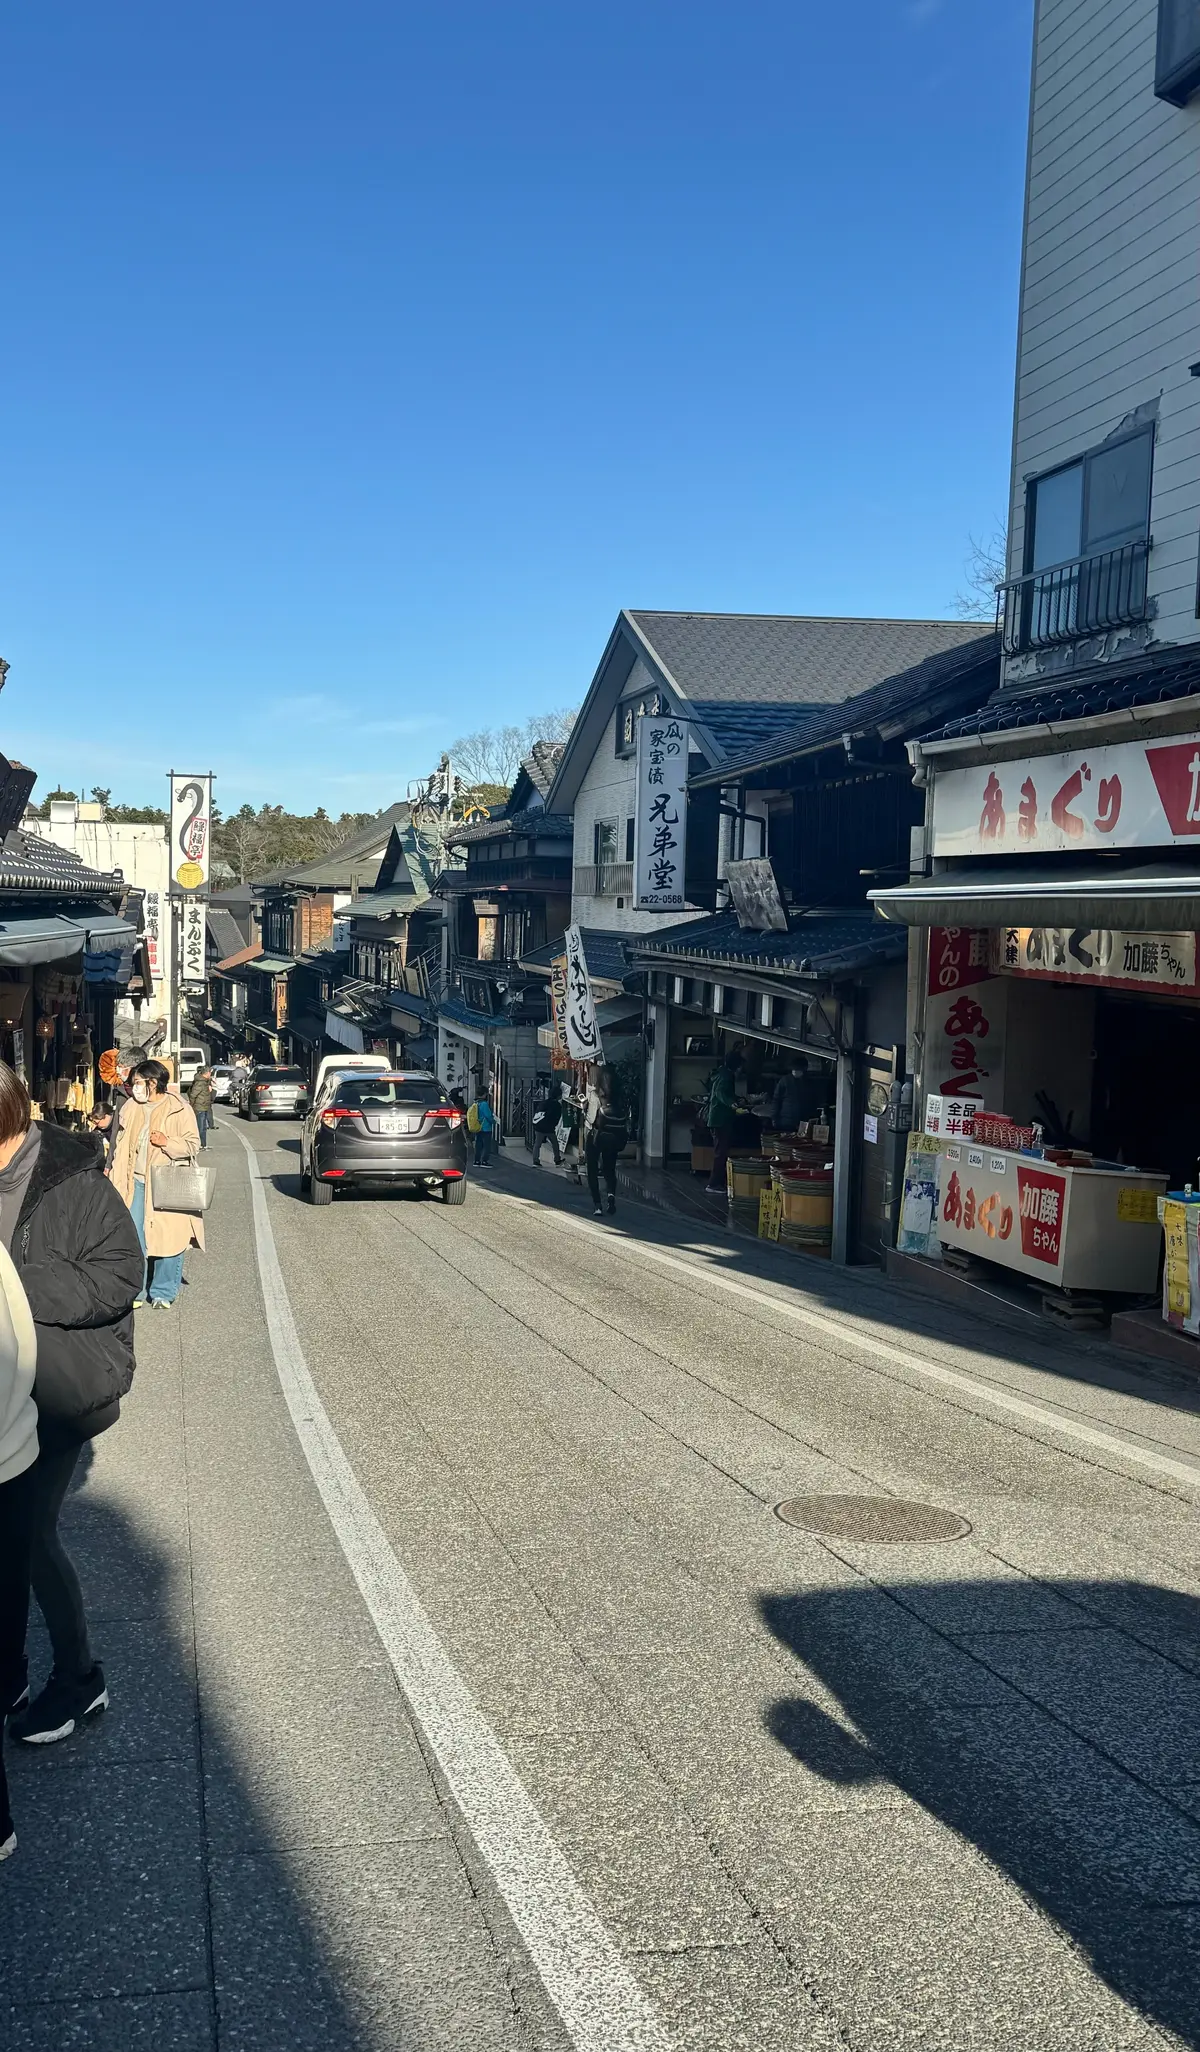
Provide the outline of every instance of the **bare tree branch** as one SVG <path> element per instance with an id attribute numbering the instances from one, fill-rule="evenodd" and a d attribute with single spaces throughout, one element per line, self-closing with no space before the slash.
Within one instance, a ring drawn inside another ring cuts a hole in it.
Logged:
<path id="1" fill-rule="evenodd" d="M 997 606 L 997 587 L 1005 580 L 1007 573 L 1007 532 L 1004 523 L 997 523 L 988 542 L 969 535 L 970 552 L 965 564 L 965 587 L 956 594 L 952 607 L 959 618 L 971 620 L 991 620 L 995 618 Z"/>

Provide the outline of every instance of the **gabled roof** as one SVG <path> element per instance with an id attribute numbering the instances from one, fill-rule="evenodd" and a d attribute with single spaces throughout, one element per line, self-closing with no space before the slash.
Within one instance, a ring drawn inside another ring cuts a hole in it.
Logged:
<path id="1" fill-rule="evenodd" d="M 628 971 L 627 945 L 632 945 L 636 936 L 624 932 L 584 927 L 580 930 L 589 976 L 597 980 L 621 984 Z M 521 956 L 519 966 L 524 970 L 549 976 L 552 961 L 564 952 L 565 937 L 559 936 L 538 949 Z"/>
<path id="2" fill-rule="evenodd" d="M 970 642 L 993 630 L 977 622 L 825 617 L 646 612 L 638 611 L 629 616 L 667 681 L 672 678 L 689 699 L 732 703 L 835 704 L 935 653 Z"/>
<path id="3" fill-rule="evenodd" d="M 355 876 L 362 882 L 374 882 L 387 847 L 392 827 L 408 823 L 411 807 L 402 800 L 381 813 L 365 827 L 320 857 L 303 864 L 283 865 L 255 881 L 256 892 L 270 887 L 289 886 L 312 889 L 348 890 Z"/>
<path id="4" fill-rule="evenodd" d="M 213 904 L 210 899 L 207 910 L 207 932 L 218 960 L 223 961 L 235 955 L 247 945 L 244 934 L 232 914 L 226 908 Z"/>
<path id="5" fill-rule="evenodd" d="M 940 711 L 965 703 L 978 704 L 999 677 L 1000 637 L 989 629 L 973 642 L 932 656 L 832 708 L 813 708 L 745 753 L 731 756 L 719 769 L 700 773 L 692 779 L 696 785 L 719 782 L 784 763 L 799 753 L 810 753 L 840 741 L 844 735 L 861 735 L 885 728 L 894 733 L 916 732 Z"/>
<path id="6" fill-rule="evenodd" d="M 550 788 L 565 747 L 564 741 L 537 740 L 533 744 L 529 754 L 522 761 L 521 770 L 532 786 L 544 800 Z M 520 781 L 519 776 L 514 785 L 514 793 Z"/>
<path id="7" fill-rule="evenodd" d="M 756 739 L 729 717 L 762 708 L 770 731 L 782 729 L 789 713 L 798 721 L 804 708 L 834 707 L 937 654 L 967 646 L 994 631 L 980 622 L 621 611 L 565 748 L 546 804 L 557 812 L 571 812 L 587 765 L 603 745 L 616 708 L 638 664 L 649 684 L 663 693 L 670 710 L 693 720 L 696 740 L 713 768 L 722 766 L 730 749 L 741 756 Z"/>

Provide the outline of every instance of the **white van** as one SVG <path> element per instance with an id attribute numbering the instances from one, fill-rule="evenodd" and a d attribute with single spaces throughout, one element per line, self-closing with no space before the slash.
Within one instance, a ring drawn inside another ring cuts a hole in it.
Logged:
<path id="1" fill-rule="evenodd" d="M 208 1057 L 204 1048 L 193 1046 L 180 1046 L 178 1055 L 177 1072 L 179 1085 L 186 1090 L 195 1079 L 201 1068 L 207 1064 Z"/>
<path id="2" fill-rule="evenodd" d="M 344 1053 L 327 1055 L 321 1060 L 313 1086 L 310 1103 L 315 1104 L 327 1076 L 334 1072 L 363 1070 L 381 1072 L 391 1072 L 395 1066 L 385 1055 Z"/>

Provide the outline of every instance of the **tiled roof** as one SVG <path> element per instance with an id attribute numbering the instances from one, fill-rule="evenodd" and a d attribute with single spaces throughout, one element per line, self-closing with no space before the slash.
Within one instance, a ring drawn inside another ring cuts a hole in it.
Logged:
<path id="1" fill-rule="evenodd" d="M 523 759 L 521 766 L 532 785 L 544 798 L 550 787 L 565 745 L 562 741 L 539 740 L 534 742 L 529 754 Z"/>
<path id="2" fill-rule="evenodd" d="M 362 858 L 369 857 L 378 849 L 381 862 L 393 825 L 403 825 L 409 820 L 411 808 L 406 801 L 400 801 L 375 817 L 368 826 L 345 840 L 327 853 L 307 863 L 280 866 L 255 881 L 255 889 L 292 883 L 318 889 L 345 889 L 350 887 L 353 874 L 359 874 L 361 881 L 368 881 L 369 862 L 365 868 Z M 378 860 L 370 874 L 371 882 L 378 869 Z"/>
<path id="3" fill-rule="evenodd" d="M 795 731 L 806 722 L 822 718 L 823 708 L 812 707 L 803 713 L 794 703 L 754 705 L 700 701 L 692 703 L 690 709 L 712 734 L 726 759 L 747 756 L 767 747 L 780 736 Z"/>
<path id="4" fill-rule="evenodd" d="M 1176 648 L 1121 664 L 1093 664 L 1088 668 L 998 691 L 981 710 L 956 719 L 924 738 L 941 739 L 1001 732 L 1050 723 L 1080 719 L 1200 694 L 1200 648 L 1182 651 Z"/>
<path id="5" fill-rule="evenodd" d="M 570 815 L 548 813 L 539 809 L 519 812 L 510 816 L 505 814 L 471 826 L 462 827 L 448 836 L 448 844 L 463 845 L 516 836 L 571 840 L 573 832 L 573 822 Z"/>
<path id="6" fill-rule="evenodd" d="M 114 896 L 122 893 L 125 884 L 115 873 L 100 873 L 87 868 L 75 853 L 37 835 L 14 827 L 0 844 L 0 890 L 24 893 L 52 893 L 73 897 Z"/>
<path id="7" fill-rule="evenodd" d="M 776 972 L 822 977 L 842 975 L 905 958 L 908 949 L 905 929 L 889 928 L 870 913 L 845 910 L 794 916 L 789 933 L 759 932 L 741 928 L 733 911 L 708 919 L 629 939 L 630 955 L 646 962 L 662 956 L 735 964 Z"/>
<path id="8" fill-rule="evenodd" d="M 240 927 L 230 912 L 210 902 L 207 911 L 207 930 L 218 960 L 225 960 L 235 955 L 247 945 Z"/>
<path id="9" fill-rule="evenodd" d="M 581 932 L 589 975 L 602 981 L 622 983 L 630 968 L 625 946 L 640 937 L 622 932 L 584 927 Z M 523 955 L 519 966 L 529 970 L 549 972 L 552 960 L 564 952 L 564 938 L 560 936 L 540 948 Z"/>
<path id="10" fill-rule="evenodd" d="M 439 1018 L 480 1028 L 486 1028 L 505 1023 L 502 1017 L 498 1022 L 495 1015 L 478 1012 L 472 1009 L 460 995 L 448 994 L 439 1003 L 436 1011 Z"/>
<path id="11" fill-rule="evenodd" d="M 690 701 L 729 704 L 834 704 L 938 653 L 967 645 L 994 630 L 977 622 L 632 611 L 628 616 Z"/>
<path id="12" fill-rule="evenodd" d="M 933 655 L 913 667 L 903 670 L 832 708 L 813 707 L 798 721 L 793 710 L 790 721 L 741 754 L 733 755 L 721 766 L 720 781 L 786 760 L 791 754 L 839 741 L 844 733 L 861 734 L 881 725 L 910 720 L 915 726 L 929 716 L 931 706 L 962 703 L 962 694 L 977 698 L 986 695 L 999 676 L 1000 637 L 990 630 L 967 645 Z M 715 772 L 695 781 L 716 781 Z"/>

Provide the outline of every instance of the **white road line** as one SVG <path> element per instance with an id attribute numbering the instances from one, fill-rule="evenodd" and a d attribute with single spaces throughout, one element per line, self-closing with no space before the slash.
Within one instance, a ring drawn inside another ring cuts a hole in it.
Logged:
<path id="1" fill-rule="evenodd" d="M 248 1137 L 237 1134 L 248 1156 L 258 1265 L 273 1356 L 293 1423 L 330 1520 L 399 1681 L 576 2052 L 670 2052 L 672 2041 L 573 1873 L 491 1728 L 440 1641 L 353 1472 L 311 1380 L 282 1276 L 257 1157 Z"/>
<path id="2" fill-rule="evenodd" d="M 644 1242 L 625 1237 L 549 1206 L 534 1206 L 541 1216 L 589 1236 L 615 1253 L 635 1257 L 681 1273 L 692 1283 L 699 1281 L 756 1303 L 761 1307 L 852 1346 L 937 1383 L 967 1393 L 995 1407 L 1200 1491 L 1200 1465 L 1178 1460 L 1062 1414 L 871 1335 L 849 1321 L 819 1313 L 756 1288 L 698 1262 L 690 1262 Z M 532 1202 L 491 1186 L 484 1194 L 500 1202 L 529 1206 Z"/>

